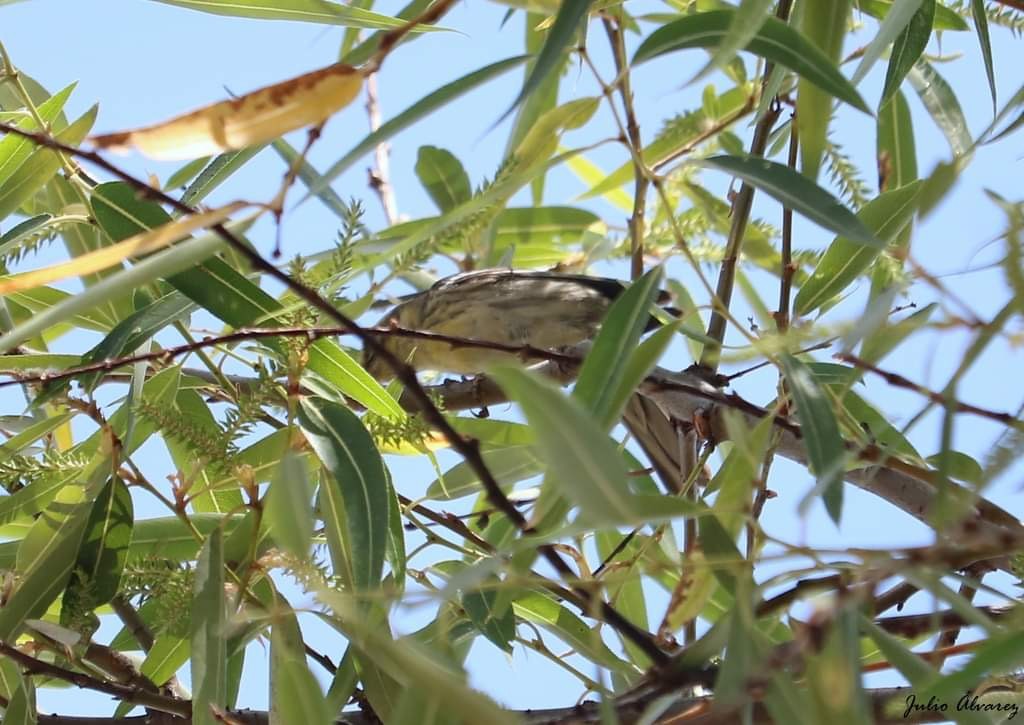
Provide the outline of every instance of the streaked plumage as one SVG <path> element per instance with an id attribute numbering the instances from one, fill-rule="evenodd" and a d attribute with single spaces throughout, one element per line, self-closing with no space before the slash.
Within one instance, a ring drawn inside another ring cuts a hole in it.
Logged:
<path id="1" fill-rule="evenodd" d="M 431 287 L 394 307 L 378 324 L 385 327 L 393 321 L 403 328 L 434 332 L 462 338 L 482 340 L 511 345 L 554 349 L 576 345 L 594 336 L 610 304 L 625 288 L 622 282 L 613 279 L 547 272 L 488 269 L 454 275 L 440 280 Z M 495 359 L 507 359 L 508 355 L 502 352 L 392 336 L 378 339 L 396 356 L 411 363 L 416 369 L 466 374 L 479 373 Z M 373 355 L 365 355 L 364 362 L 369 372 L 382 381 L 392 377 L 391 371 Z"/>

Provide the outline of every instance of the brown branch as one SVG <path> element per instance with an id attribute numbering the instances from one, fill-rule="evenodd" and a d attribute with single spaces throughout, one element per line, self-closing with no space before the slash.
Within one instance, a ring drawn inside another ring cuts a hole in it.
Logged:
<path id="1" fill-rule="evenodd" d="M 837 353 L 834 357 L 838 360 L 852 364 L 856 368 L 870 372 L 882 378 L 890 385 L 910 390 L 924 396 L 932 402 L 944 407 L 951 406 L 955 412 L 967 413 L 993 420 L 1003 425 L 1020 430 L 1024 430 L 1024 423 L 1008 413 L 988 410 L 968 403 L 957 401 L 950 401 L 947 396 L 914 382 L 899 374 L 881 369 L 868 361 L 849 353 Z"/>
<path id="2" fill-rule="evenodd" d="M 137 686 L 108 682 L 50 663 L 35 658 L 4 642 L 0 642 L 0 655 L 7 657 L 22 667 L 26 673 L 51 677 L 68 683 L 80 688 L 110 694 L 124 702 L 143 706 L 180 716 L 189 716 L 191 712 L 191 702 L 147 691 Z"/>
<path id="3" fill-rule="evenodd" d="M 790 207 L 784 207 L 782 214 L 781 258 L 779 298 L 778 311 L 776 315 L 776 324 L 780 333 L 784 333 L 788 330 L 790 321 L 790 301 L 793 278 L 798 266 L 793 262 L 792 255 L 793 212 Z M 791 115 L 790 130 L 790 142 L 787 163 L 790 168 L 795 170 L 797 162 L 798 148 L 798 128 L 795 112 Z"/>

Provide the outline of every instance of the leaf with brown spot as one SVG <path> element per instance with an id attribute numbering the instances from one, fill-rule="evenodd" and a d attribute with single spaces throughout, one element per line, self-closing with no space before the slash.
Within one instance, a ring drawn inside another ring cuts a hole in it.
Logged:
<path id="1" fill-rule="evenodd" d="M 358 69 L 342 64 L 333 65 L 254 91 L 238 98 L 222 101 L 149 127 L 94 136 L 90 140 L 100 149 L 123 151 L 134 149 L 151 158 L 161 160 L 180 160 L 216 154 L 270 141 L 290 131 L 319 124 L 347 105 L 355 98 L 362 86 L 362 75 Z"/>

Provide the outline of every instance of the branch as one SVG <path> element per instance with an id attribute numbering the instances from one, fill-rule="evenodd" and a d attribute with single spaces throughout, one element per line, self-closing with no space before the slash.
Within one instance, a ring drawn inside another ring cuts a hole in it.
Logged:
<path id="1" fill-rule="evenodd" d="M 138 687 L 105 681 L 37 659 L 0 640 L 0 653 L 20 665 L 26 673 L 46 676 L 60 680 L 81 688 L 109 694 L 124 702 L 143 706 L 180 716 L 189 716 L 191 712 L 191 702 L 146 691 Z"/>
<path id="2" fill-rule="evenodd" d="M 856 368 L 870 372 L 882 378 L 890 385 L 910 390 L 920 394 L 937 404 L 944 407 L 952 406 L 953 411 L 971 414 L 993 420 L 1003 425 L 1020 430 L 1024 430 L 1024 423 L 1009 413 L 994 411 L 955 400 L 951 401 L 944 395 L 914 382 L 899 374 L 881 369 L 868 361 L 848 353 L 839 353 L 834 356 L 838 360 L 852 364 Z"/>

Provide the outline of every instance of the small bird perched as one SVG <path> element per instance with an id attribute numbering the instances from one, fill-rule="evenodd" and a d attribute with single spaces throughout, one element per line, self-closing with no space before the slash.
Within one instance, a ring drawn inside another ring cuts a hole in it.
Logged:
<path id="1" fill-rule="evenodd" d="M 428 289 L 400 303 L 384 316 L 378 324 L 381 328 L 393 324 L 403 328 L 508 345 L 555 349 L 573 346 L 592 338 L 596 333 L 610 304 L 625 288 L 624 283 L 613 279 L 551 272 L 485 269 L 453 275 L 440 280 Z M 480 373 L 494 360 L 508 359 L 507 352 L 394 336 L 377 338 L 396 357 L 417 369 L 464 374 Z M 369 350 L 364 355 L 364 367 L 379 380 L 389 380 L 394 372 Z M 655 328 L 658 323 L 652 316 L 647 329 Z M 658 303 L 666 302 L 668 295 L 662 291 Z"/>

